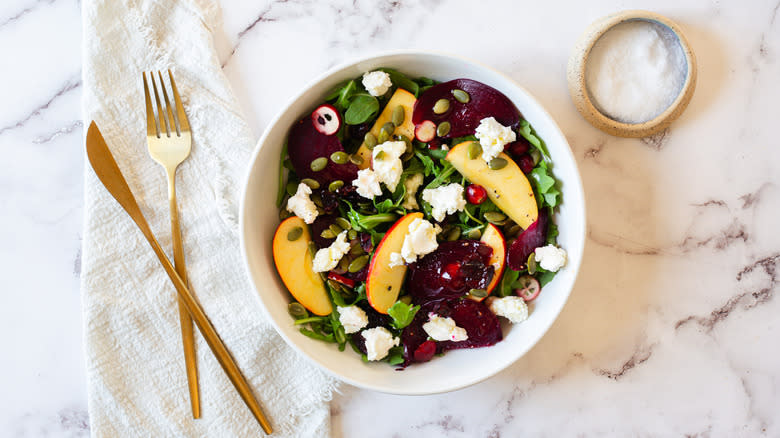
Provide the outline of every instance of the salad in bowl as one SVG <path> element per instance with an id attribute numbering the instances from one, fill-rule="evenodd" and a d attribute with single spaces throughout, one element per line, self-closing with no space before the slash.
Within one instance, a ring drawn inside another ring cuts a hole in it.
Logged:
<path id="1" fill-rule="evenodd" d="M 280 156 L 277 204 L 280 222 L 273 235 L 272 254 L 276 271 L 292 297 L 287 310 L 300 335 L 337 345 L 339 350 L 352 350 L 367 362 L 382 361 L 400 369 L 431 360 L 449 350 L 492 346 L 503 340 L 502 320 L 519 326 L 533 315 L 533 302 L 567 263 L 567 251 L 557 243 L 556 212 L 562 201 L 561 186 L 553 174 L 554 159 L 541 138 L 507 95 L 487 84 L 466 77 L 442 82 L 426 77 L 412 77 L 392 68 L 375 68 L 337 85 L 324 99 L 290 127 Z"/>

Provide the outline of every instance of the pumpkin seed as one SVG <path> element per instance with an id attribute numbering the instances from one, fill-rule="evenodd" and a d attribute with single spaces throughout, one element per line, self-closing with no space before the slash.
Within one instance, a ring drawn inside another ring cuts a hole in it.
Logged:
<path id="1" fill-rule="evenodd" d="M 294 241 L 298 239 L 302 236 L 303 232 L 303 231 L 302 227 L 298 226 L 299 227 L 295 227 L 288 232 L 287 237 L 288 241 Z"/>
<path id="2" fill-rule="evenodd" d="M 464 104 L 469 102 L 470 100 L 470 95 L 466 92 L 463 90 L 459 89 L 455 89 L 451 91 L 451 92 L 454 98 L 459 102 Z"/>
<path id="3" fill-rule="evenodd" d="M 334 223 L 329 226 L 329 230 L 333 232 L 336 236 L 340 234 L 340 233 L 344 231 L 340 226 Z"/>
<path id="4" fill-rule="evenodd" d="M 356 165 L 360 165 L 363 164 L 364 160 L 363 159 L 360 155 L 354 154 L 356 155 L 352 155 L 349 157 L 349 161 Z"/>
<path id="5" fill-rule="evenodd" d="M 319 182 L 313 179 L 309 178 L 304 178 L 301 182 L 310 187 L 310 188 L 315 190 L 320 188 L 320 186 Z"/>
<path id="6" fill-rule="evenodd" d="M 314 204 L 318 207 L 324 208 L 322 199 L 319 193 L 315 193 L 310 196 L 310 198 Z"/>
<path id="7" fill-rule="evenodd" d="M 364 142 L 365 146 L 369 149 L 373 149 L 377 144 L 377 137 L 372 134 L 371 132 L 367 132 L 364 137 Z"/>
<path id="8" fill-rule="evenodd" d="M 312 171 L 316 172 L 321 171 L 326 167 L 328 163 L 328 159 L 324 157 L 319 157 L 314 160 L 310 163 L 310 167 Z"/>
<path id="9" fill-rule="evenodd" d="M 390 136 L 387 132 L 380 130 L 380 132 L 378 136 L 377 141 L 380 144 L 386 142 L 390 137 Z"/>
<path id="10" fill-rule="evenodd" d="M 286 185 L 286 193 L 291 196 L 295 195 L 297 191 L 298 184 L 294 181 L 288 181 Z"/>
<path id="11" fill-rule="evenodd" d="M 531 157 L 533 158 L 534 166 L 536 166 L 539 162 L 541 159 L 541 155 L 540 151 L 536 149 L 532 149 L 530 152 Z"/>
<path id="12" fill-rule="evenodd" d="M 374 157 L 374 160 L 383 160 L 385 156 L 385 154 L 383 150 L 381 150 L 377 152 Z"/>
<path id="13" fill-rule="evenodd" d="M 289 158 L 285 158 L 283 162 L 283 166 L 289 170 L 290 170 L 294 171 L 294 167 L 292 164 L 290 159 Z"/>
<path id="14" fill-rule="evenodd" d="M 412 300 L 412 297 L 409 295 L 405 295 L 401 297 L 400 296 L 399 301 L 400 301 L 407 305 L 411 304 Z"/>
<path id="15" fill-rule="evenodd" d="M 315 243 L 313 241 L 309 241 L 308 244 L 308 249 L 311 257 L 313 258 L 317 251 L 317 247 Z"/>
<path id="16" fill-rule="evenodd" d="M 292 216 L 292 213 L 288 211 L 285 209 L 281 209 L 279 213 L 279 216 L 280 220 L 283 220 L 288 218 Z"/>
<path id="17" fill-rule="evenodd" d="M 387 122 L 381 127 L 380 131 L 380 135 L 384 132 L 386 133 L 388 138 L 392 135 L 395 130 L 395 125 L 391 122 Z"/>
<path id="18" fill-rule="evenodd" d="M 468 147 L 467 154 L 468 158 L 471 159 L 475 159 L 480 156 L 482 152 L 482 148 L 480 144 L 476 142 L 471 142 Z"/>
<path id="19" fill-rule="evenodd" d="M 359 256 L 365 253 L 365 251 L 363 251 L 362 246 L 358 243 L 357 243 L 351 247 L 349 253 L 351 255 L 355 256 Z"/>
<path id="20" fill-rule="evenodd" d="M 508 218 L 504 214 L 497 211 L 492 211 L 484 213 L 484 218 L 488 221 L 492 223 L 499 223 L 504 221 Z"/>
<path id="21" fill-rule="evenodd" d="M 369 260 L 369 255 L 364 255 L 355 259 L 349 264 L 348 268 L 348 272 L 354 273 L 359 271 L 365 267 Z"/>
<path id="22" fill-rule="evenodd" d="M 462 232 L 460 227 L 455 227 L 447 233 L 446 238 L 447 241 L 454 241 L 459 239 L 461 235 L 461 231 Z"/>
<path id="23" fill-rule="evenodd" d="M 503 168 L 507 165 L 507 161 L 503 158 L 499 157 L 495 157 L 497 158 L 494 158 L 488 162 L 488 167 L 493 170 L 499 170 Z"/>
<path id="24" fill-rule="evenodd" d="M 327 282 L 331 289 L 332 289 L 337 292 L 341 292 L 342 291 L 341 286 L 339 283 L 331 279 L 328 279 Z"/>
<path id="25" fill-rule="evenodd" d="M 288 313 L 296 319 L 304 318 L 308 316 L 308 313 L 304 306 L 297 302 L 293 302 L 288 305 Z"/>
<path id="26" fill-rule="evenodd" d="M 328 189 L 331 192 L 335 192 L 344 186 L 344 182 L 341 180 L 336 180 L 334 181 L 333 181 L 329 184 Z"/>
<path id="27" fill-rule="evenodd" d="M 351 239 L 355 239 L 357 236 L 357 231 L 353 229 L 350 229 L 348 232 L 348 237 L 351 241 Z"/>
<path id="28" fill-rule="evenodd" d="M 535 259 L 535 253 L 531 253 L 528 258 L 527 261 L 527 265 L 528 273 L 532 275 L 536 272 L 537 267 L 537 263 Z"/>
<path id="29" fill-rule="evenodd" d="M 346 230 L 350 230 L 351 228 L 351 223 L 346 219 L 342 217 L 337 217 L 334 222 L 343 229 Z"/>
<path id="30" fill-rule="evenodd" d="M 482 233 L 480 229 L 476 228 L 471 230 L 467 233 L 467 237 L 470 239 L 478 239 L 481 237 Z"/>
<path id="31" fill-rule="evenodd" d="M 402 135 L 396 135 L 394 138 L 399 141 L 403 141 L 406 145 L 405 153 L 412 153 L 414 152 L 414 148 L 411 140 L 406 136 L 401 134 Z"/>
<path id="32" fill-rule="evenodd" d="M 332 239 L 336 237 L 336 235 L 333 231 L 329 229 L 325 229 L 320 234 L 322 238 L 327 239 Z"/>
<path id="33" fill-rule="evenodd" d="M 505 233 L 507 237 L 512 237 L 518 234 L 523 229 L 517 224 L 512 224 L 507 228 Z"/>
<path id="34" fill-rule="evenodd" d="M 448 111 L 450 106 L 450 103 L 448 99 L 443 98 L 438 100 L 437 100 L 433 107 L 433 110 L 435 114 L 442 114 Z"/>
<path id="35" fill-rule="evenodd" d="M 337 164 L 345 164 L 349 159 L 349 158 L 348 154 L 342 151 L 338 151 L 333 153 L 330 155 L 331 162 L 332 161 Z"/>
<path id="36" fill-rule="evenodd" d="M 476 298 L 483 298 L 487 296 L 488 295 L 486 290 L 480 289 L 470 289 L 469 294 L 470 295 Z"/>
<path id="37" fill-rule="evenodd" d="M 444 121 L 437 126 L 437 136 L 442 137 L 446 136 L 450 131 L 451 127 L 451 126 L 450 122 Z"/>
<path id="38" fill-rule="evenodd" d="M 349 263 L 350 260 L 346 257 L 342 257 L 338 264 L 337 269 L 342 273 L 347 271 Z"/>
<path id="39" fill-rule="evenodd" d="M 399 105 L 394 108 L 391 116 L 391 120 L 393 124 L 397 127 L 403 124 L 405 117 L 405 110 L 403 106 Z"/>

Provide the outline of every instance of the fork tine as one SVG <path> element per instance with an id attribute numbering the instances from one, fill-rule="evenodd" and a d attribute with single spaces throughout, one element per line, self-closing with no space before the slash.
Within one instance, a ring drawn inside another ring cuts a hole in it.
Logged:
<path id="1" fill-rule="evenodd" d="M 171 83 L 175 101 L 176 107 L 177 117 L 180 127 L 180 132 L 189 132 L 190 128 L 187 117 L 185 113 L 177 87 L 173 76 L 169 68 L 168 72 L 169 78 Z"/>
<path id="2" fill-rule="evenodd" d="M 167 120 L 165 117 L 164 110 L 162 106 L 157 87 L 156 81 L 152 72 L 150 72 L 150 76 L 153 88 L 156 105 L 158 112 L 158 116 L 161 121 L 160 124 L 161 134 L 165 134 L 170 138 L 170 131 Z M 165 131 L 162 130 L 164 124 Z M 161 88 L 163 85 L 161 83 Z"/>
<path id="3" fill-rule="evenodd" d="M 147 122 L 147 135 L 154 135 L 159 138 L 159 126 L 157 118 L 152 105 L 149 88 L 145 72 L 142 73 L 144 88 L 146 108 Z"/>
<path id="4" fill-rule="evenodd" d="M 165 104 L 165 108 L 164 115 L 168 121 L 168 125 L 172 134 L 174 129 L 179 136 L 179 129 L 176 124 L 174 118 L 173 112 L 163 77 L 160 70 L 158 74 L 160 85 L 162 91 Z"/>

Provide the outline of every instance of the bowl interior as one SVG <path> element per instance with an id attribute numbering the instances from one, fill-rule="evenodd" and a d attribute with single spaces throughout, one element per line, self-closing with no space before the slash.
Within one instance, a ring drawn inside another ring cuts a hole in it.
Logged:
<path id="1" fill-rule="evenodd" d="M 542 337 L 559 313 L 568 298 L 579 268 L 584 244 L 585 228 L 584 200 L 580 177 L 566 139 L 551 117 L 531 95 L 508 78 L 484 66 L 447 55 L 412 52 L 397 52 L 361 60 L 333 69 L 312 83 L 273 119 L 258 143 L 247 174 L 240 213 L 241 242 L 247 271 L 270 320 L 287 343 L 307 358 L 338 378 L 360 387 L 396 394 L 427 394 L 454 390 L 480 381 L 497 373 L 521 357 Z M 382 66 L 395 68 L 411 76 L 426 76 L 442 81 L 464 77 L 480 81 L 499 89 L 512 100 L 546 143 L 554 163 L 554 173 L 561 182 L 562 204 L 556 220 L 560 229 L 559 244 L 569 252 L 569 263 L 533 303 L 530 318 L 520 325 L 504 327 L 505 340 L 492 347 L 469 350 L 455 350 L 424 364 L 418 364 L 400 372 L 385 363 L 363 363 L 360 356 L 351 351 L 339 352 L 336 346 L 307 338 L 298 332 L 287 312 L 287 306 L 291 299 L 276 272 L 271 251 L 271 240 L 279 220 L 275 204 L 280 150 L 290 126 L 312 110 L 335 85 L 344 80 Z"/>

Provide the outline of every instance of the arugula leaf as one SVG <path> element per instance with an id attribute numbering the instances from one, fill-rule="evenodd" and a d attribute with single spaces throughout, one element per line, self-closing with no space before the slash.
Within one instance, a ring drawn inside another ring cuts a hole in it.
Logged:
<path id="1" fill-rule="evenodd" d="M 403 352 L 403 346 L 399 345 L 391 348 L 388 353 L 387 361 L 388 361 L 390 365 L 398 365 L 404 363 Z"/>
<path id="2" fill-rule="evenodd" d="M 382 214 L 390 212 L 394 210 L 395 206 L 392 200 L 393 199 L 386 199 L 378 203 L 377 204 L 376 199 L 374 199 L 374 205 L 378 213 Z"/>
<path id="3" fill-rule="evenodd" d="M 449 162 L 445 162 L 445 164 L 441 170 L 437 173 L 435 169 L 433 171 L 436 176 L 426 187 L 426 189 L 432 189 L 440 186 L 444 184 L 452 174 L 456 172 L 455 168 Z"/>
<path id="4" fill-rule="evenodd" d="M 393 84 L 408 91 L 413 94 L 414 94 L 416 98 L 419 94 L 419 85 L 410 79 L 402 73 L 396 70 L 388 68 L 381 68 L 378 70 L 388 73 Z"/>
<path id="5" fill-rule="evenodd" d="M 424 176 L 428 176 L 433 173 L 436 168 L 435 162 L 428 156 L 419 151 L 415 151 L 415 154 L 424 167 Z"/>
<path id="6" fill-rule="evenodd" d="M 520 274 L 520 271 L 516 271 L 508 267 L 505 270 L 499 286 L 499 295 L 503 297 L 508 296 L 512 294 L 513 284 L 516 281 Z"/>
<path id="7" fill-rule="evenodd" d="M 284 166 L 285 160 L 287 156 L 287 142 L 285 141 L 282 147 L 280 159 L 279 171 L 278 180 L 278 191 L 277 195 L 276 204 L 277 208 L 281 207 L 282 202 L 284 198 L 286 190 L 286 186 L 284 182 Z"/>
<path id="8" fill-rule="evenodd" d="M 537 275 L 537 279 L 540 283 L 540 286 L 543 287 L 551 281 L 556 276 L 557 272 L 551 272 L 547 271 Z"/>
<path id="9" fill-rule="evenodd" d="M 350 103 L 344 115 L 345 122 L 350 125 L 357 125 L 365 122 L 378 112 L 380 106 L 378 100 L 374 97 L 368 94 L 357 94 Z"/>
<path id="10" fill-rule="evenodd" d="M 338 110 L 343 112 L 349 105 L 352 97 L 355 92 L 356 92 L 357 88 L 356 82 L 354 80 L 350 80 L 345 83 L 335 90 L 328 96 L 331 98 L 326 100 L 330 100 L 337 97 L 337 100 L 333 104 Z"/>
<path id="11" fill-rule="evenodd" d="M 548 227 L 546 239 L 546 243 L 552 245 L 556 244 L 559 233 L 557 225 L 552 221 L 548 221 Z M 550 217 L 553 215 L 550 213 Z"/>
<path id="12" fill-rule="evenodd" d="M 548 175 L 546 167 L 541 161 L 540 163 L 541 165 L 536 167 L 532 170 L 531 175 L 536 181 L 540 192 L 543 194 L 547 192 L 553 187 L 555 183 L 555 179 Z"/>
<path id="13" fill-rule="evenodd" d="M 476 137 L 475 135 L 470 135 L 466 136 L 453 138 L 450 139 L 451 143 L 452 148 L 453 147 L 463 142 L 470 141 L 479 141 Z"/>
<path id="14" fill-rule="evenodd" d="M 299 331 L 304 335 L 311 338 L 323 341 L 332 343 L 336 342 L 334 338 L 333 334 L 326 335 L 309 330 L 305 328 L 300 328 Z"/>
<path id="15" fill-rule="evenodd" d="M 549 161 L 550 159 L 549 153 L 543 141 L 538 137 L 528 121 L 523 118 L 520 122 L 520 127 L 518 130 L 521 136 L 525 138 L 532 145 L 541 152 L 545 160 Z"/>
<path id="16" fill-rule="evenodd" d="M 429 153 L 431 157 L 441 160 L 445 159 L 446 155 L 447 155 L 448 151 L 443 149 L 431 149 L 427 152 Z"/>
<path id="17" fill-rule="evenodd" d="M 388 315 L 392 317 L 393 321 L 391 323 L 395 328 L 401 330 L 410 324 L 420 307 L 419 305 L 409 305 L 401 301 L 396 301 L 388 310 Z"/>

